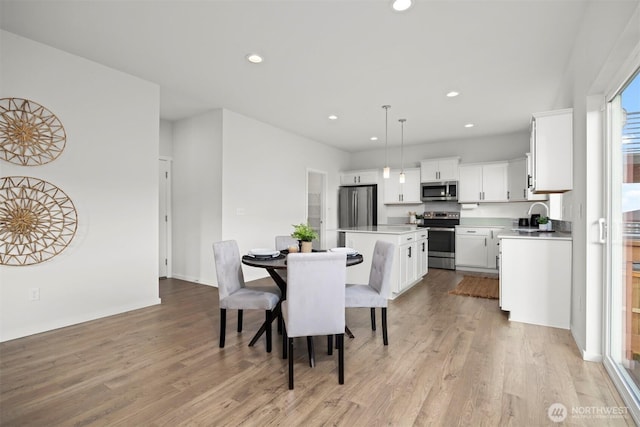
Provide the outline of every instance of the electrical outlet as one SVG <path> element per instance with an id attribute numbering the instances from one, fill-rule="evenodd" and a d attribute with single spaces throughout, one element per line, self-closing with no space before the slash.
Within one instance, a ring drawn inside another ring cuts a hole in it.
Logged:
<path id="1" fill-rule="evenodd" d="M 29 293 L 29 300 L 32 301 L 36 301 L 40 299 L 40 289 L 38 288 L 30 288 Z"/>

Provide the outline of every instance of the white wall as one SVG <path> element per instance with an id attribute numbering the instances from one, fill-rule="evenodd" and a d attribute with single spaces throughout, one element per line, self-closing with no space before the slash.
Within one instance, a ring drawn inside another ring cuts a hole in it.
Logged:
<path id="1" fill-rule="evenodd" d="M 306 221 L 306 178 L 307 168 L 328 173 L 327 218 L 327 229 L 336 229 L 336 216 L 338 171 L 345 168 L 348 157 L 347 153 L 287 132 L 272 126 L 227 110 L 216 110 L 196 117 L 175 122 L 173 126 L 173 235 L 174 277 L 212 285 L 217 283 L 213 259 L 212 243 L 219 240 L 237 239 L 242 254 L 255 247 L 273 247 L 275 236 L 292 233 L 292 224 Z M 266 271 L 245 266 L 245 279 L 250 280 L 266 276 Z"/>
<path id="2" fill-rule="evenodd" d="M 212 243 L 222 239 L 222 152 L 223 148 L 222 131 L 223 110 L 215 110 L 173 123 L 173 167 L 172 210 L 173 214 L 172 231 L 172 254 L 173 258 L 172 273 L 173 277 L 212 285 L 216 283 L 213 256 Z"/>
<path id="3" fill-rule="evenodd" d="M 163 157 L 171 158 L 173 154 L 173 123 L 169 121 L 165 120 L 160 120 L 159 147 L 159 155 Z"/>
<path id="4" fill-rule="evenodd" d="M 0 97 L 21 97 L 40 103 L 56 114 L 65 128 L 67 136 L 66 148 L 57 160 L 42 166 L 24 167 L 2 161 L 2 176 L 30 176 L 48 181 L 62 189 L 74 202 L 78 215 L 78 227 L 76 236 L 61 254 L 45 262 L 31 266 L 0 266 L 0 342 L 159 303 L 157 270 L 158 246 L 158 177 L 159 88 L 153 84 L 72 55 L 6 32 L 1 31 Z M 29 301 L 29 288 L 40 288 L 40 301 Z"/>
<path id="5" fill-rule="evenodd" d="M 326 172 L 328 177 L 327 212 L 327 230 L 337 229 L 337 189 L 339 185 L 339 171 L 346 168 L 348 156 L 345 152 L 291 133 L 225 109 L 223 124 L 224 143 L 223 160 L 222 239 L 237 239 L 241 253 L 255 247 L 273 247 L 275 235 L 291 234 L 292 224 L 306 222 L 306 185 L 307 169 Z M 265 276 L 265 271 L 253 268 L 244 268 L 247 280 Z M 336 245 L 334 241 L 327 241 L 328 246 Z"/>
<path id="6" fill-rule="evenodd" d="M 442 141 L 417 145 L 404 146 L 404 168 L 419 166 L 421 160 L 432 158 L 460 156 L 463 163 L 485 162 L 507 160 L 522 157 L 529 151 L 529 136 L 528 129 L 529 123 L 524 121 L 522 132 L 455 140 Z M 348 169 L 352 170 L 374 168 L 383 169 L 385 157 L 384 142 L 380 148 L 351 154 Z M 400 147 L 394 146 L 389 146 L 388 155 L 390 168 L 399 168 L 401 163 L 400 156 Z"/>

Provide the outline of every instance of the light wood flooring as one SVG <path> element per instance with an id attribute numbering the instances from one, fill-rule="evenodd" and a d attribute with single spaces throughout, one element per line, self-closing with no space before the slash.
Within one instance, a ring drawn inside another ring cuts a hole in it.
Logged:
<path id="1" fill-rule="evenodd" d="M 601 364 L 582 361 L 569 331 L 509 322 L 496 301 L 447 294 L 463 277 L 459 272 L 431 269 L 427 277 L 405 294 L 389 303 L 389 346 L 383 346 L 380 328 L 371 332 L 368 309 L 348 309 L 347 322 L 356 338 L 345 338 L 345 385 L 337 384 L 337 354 L 326 356 L 326 338 L 316 340 L 316 368 L 309 368 L 305 340 L 296 341 L 295 390 L 287 390 L 287 361 L 281 358 L 281 338 L 274 327 L 274 352 L 266 353 L 263 337 L 253 349 L 246 345 L 263 320 L 263 312 L 245 312 L 243 333 L 237 334 L 235 311 L 228 312 L 226 348 L 218 348 L 218 297 L 216 288 L 170 279 L 159 281 L 163 304 L 0 344 L 0 426 L 59 426 L 241 425 L 440 426 L 533 426 L 556 425 L 547 417 L 548 406 L 557 402 L 572 407 L 614 407 L 624 406 Z M 581 418 L 569 414 L 563 425 L 634 425 L 629 415 L 621 418 Z"/>

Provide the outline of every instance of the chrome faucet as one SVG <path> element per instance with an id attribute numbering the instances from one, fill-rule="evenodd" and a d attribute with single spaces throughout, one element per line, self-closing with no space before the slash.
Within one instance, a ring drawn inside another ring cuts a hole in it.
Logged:
<path id="1" fill-rule="evenodd" d="M 528 210 L 527 215 L 530 216 L 532 212 L 534 206 L 539 205 L 544 206 L 546 212 L 545 216 L 548 217 L 549 215 L 549 209 L 548 205 L 542 202 L 535 202 L 530 206 Z"/>

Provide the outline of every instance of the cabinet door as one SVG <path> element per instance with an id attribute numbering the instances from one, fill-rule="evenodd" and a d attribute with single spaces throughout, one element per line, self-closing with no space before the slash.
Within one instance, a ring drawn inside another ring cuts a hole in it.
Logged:
<path id="1" fill-rule="evenodd" d="M 573 158 L 572 153 L 573 144 L 572 123 L 573 109 L 567 109 L 535 114 L 532 121 L 531 148 L 531 153 L 533 157 L 533 189 L 537 192 L 543 191 L 548 192 L 564 192 L 572 189 L 572 162 Z"/>
<path id="2" fill-rule="evenodd" d="M 416 168 L 409 169 L 405 169 L 405 183 L 401 184 L 399 181 L 400 170 L 391 170 L 389 179 L 384 179 L 384 195 L 383 199 L 385 204 L 390 204 L 405 203 L 422 204 L 420 197 L 420 169 Z"/>
<path id="3" fill-rule="evenodd" d="M 375 170 L 355 171 L 343 172 L 340 176 L 340 181 L 341 185 L 355 185 L 376 184 L 377 182 L 378 172 Z"/>
<path id="4" fill-rule="evenodd" d="M 356 185 L 358 184 L 357 179 L 358 175 L 355 173 L 350 173 L 346 172 L 341 174 L 340 179 L 340 184 L 343 185 Z"/>
<path id="5" fill-rule="evenodd" d="M 401 290 L 406 288 L 416 280 L 417 274 L 416 270 L 417 264 L 417 246 L 415 242 L 405 244 L 400 246 L 400 284 Z"/>
<path id="6" fill-rule="evenodd" d="M 491 228 L 490 231 L 490 235 L 488 240 L 487 261 L 487 268 L 498 269 L 498 263 L 499 247 L 500 239 L 498 239 L 497 235 L 505 229 L 501 228 Z"/>
<path id="7" fill-rule="evenodd" d="M 487 268 L 488 248 L 487 236 L 468 233 L 462 234 L 456 233 L 456 253 L 455 251 L 456 266 L 480 267 Z"/>
<path id="8" fill-rule="evenodd" d="M 391 169 L 389 178 L 383 180 L 384 195 L 383 198 L 385 204 L 393 204 L 401 202 L 401 198 L 402 184 L 399 183 L 399 175 L 400 171 L 392 170 Z"/>
<path id="9" fill-rule="evenodd" d="M 422 203 L 420 195 L 420 169 L 416 168 L 410 169 L 405 169 L 405 182 L 402 186 L 403 202 L 409 202 Z"/>
<path id="10" fill-rule="evenodd" d="M 437 160 L 423 160 L 421 163 L 421 182 L 430 182 L 439 181 L 438 176 L 439 168 Z"/>
<path id="11" fill-rule="evenodd" d="M 446 181 L 457 181 L 459 178 L 459 159 L 441 159 L 439 162 L 439 180 Z"/>
<path id="12" fill-rule="evenodd" d="M 362 184 L 377 184 L 378 180 L 378 175 L 379 175 L 377 170 L 370 170 L 366 171 L 360 171 L 359 176 L 359 183 Z"/>
<path id="13" fill-rule="evenodd" d="M 548 200 L 548 195 L 544 193 L 537 194 L 532 192 L 533 186 L 533 159 L 531 153 L 526 153 L 526 162 L 525 180 L 527 200 Z"/>
<path id="14" fill-rule="evenodd" d="M 508 171 L 507 175 L 508 185 L 508 201 L 522 201 L 527 200 L 527 194 L 528 190 L 527 185 L 527 173 L 526 158 L 511 160 L 508 163 Z"/>
<path id="15" fill-rule="evenodd" d="M 428 273 L 428 239 L 427 232 L 419 232 L 418 235 L 416 257 L 417 255 L 417 278 L 420 278 L 424 276 Z"/>
<path id="16" fill-rule="evenodd" d="M 507 196 L 507 162 L 504 163 L 486 164 L 482 166 L 482 201 L 487 202 L 504 202 L 508 201 Z"/>
<path id="17" fill-rule="evenodd" d="M 478 165 L 460 165 L 459 170 L 458 199 L 459 203 L 468 202 L 477 202 L 481 201 L 482 183 L 482 166 Z"/>

